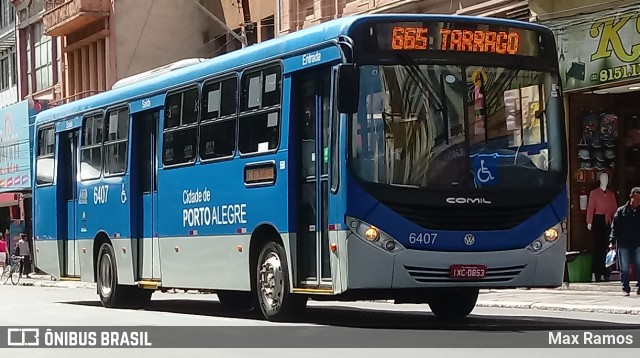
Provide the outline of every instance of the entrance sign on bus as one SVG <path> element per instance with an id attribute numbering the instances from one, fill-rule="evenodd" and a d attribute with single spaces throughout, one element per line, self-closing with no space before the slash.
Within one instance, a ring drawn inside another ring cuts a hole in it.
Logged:
<path id="1" fill-rule="evenodd" d="M 340 57 L 340 52 L 338 48 L 334 46 L 327 48 L 284 59 L 285 66 L 285 72 L 292 72 L 302 68 L 307 68 L 313 66 L 317 66 L 329 62 L 334 61 Z"/>

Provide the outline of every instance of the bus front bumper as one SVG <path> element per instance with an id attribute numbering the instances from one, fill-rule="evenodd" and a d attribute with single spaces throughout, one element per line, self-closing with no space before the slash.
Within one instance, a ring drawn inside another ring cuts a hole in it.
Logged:
<path id="1" fill-rule="evenodd" d="M 557 287 L 562 284 L 565 262 L 566 234 L 561 234 L 556 241 L 544 250 L 536 253 L 527 248 L 511 250 L 487 252 L 441 252 L 405 249 L 393 254 L 378 249 L 349 233 L 347 240 L 348 249 L 347 286 L 342 289 L 386 289 L 446 287 L 508 288 L 523 287 Z M 487 267 L 483 278 L 452 278 L 451 271 L 453 265 L 471 266 L 478 265 Z"/>

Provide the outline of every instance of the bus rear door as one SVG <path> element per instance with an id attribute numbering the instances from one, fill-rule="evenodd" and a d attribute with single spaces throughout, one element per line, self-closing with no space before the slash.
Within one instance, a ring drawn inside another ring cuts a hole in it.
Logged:
<path id="1" fill-rule="evenodd" d="M 76 222 L 77 188 L 79 149 L 79 128 L 70 130 L 59 133 L 60 143 L 58 147 L 58 156 L 59 160 L 57 177 L 60 179 L 57 184 L 58 188 L 58 195 L 57 193 L 59 211 L 58 216 L 58 226 L 59 248 L 61 252 L 61 277 L 73 277 L 80 276 L 79 250 L 76 239 Z"/>
<path id="2" fill-rule="evenodd" d="M 132 224 L 132 246 L 137 248 L 136 280 L 151 280 L 160 278 L 160 267 L 157 218 L 157 209 L 158 205 L 157 190 L 157 137 L 158 119 L 160 114 L 159 110 L 152 110 L 132 114 L 132 135 L 131 140 L 132 154 L 131 177 L 133 201 L 131 206 Z"/>
<path id="3" fill-rule="evenodd" d="M 329 125 L 330 119 L 331 67 L 322 67 L 296 76 L 293 86 L 297 99 L 291 115 L 291 122 L 297 133 L 298 172 L 295 176 L 298 182 L 297 239 L 297 285 L 310 287 L 331 287 L 331 274 L 328 233 L 328 201 L 329 189 L 328 185 Z"/>

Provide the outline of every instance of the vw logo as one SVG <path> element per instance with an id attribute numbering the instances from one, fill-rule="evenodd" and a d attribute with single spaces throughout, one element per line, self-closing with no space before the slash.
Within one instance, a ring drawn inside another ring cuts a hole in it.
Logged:
<path id="1" fill-rule="evenodd" d="M 475 237 L 471 234 L 466 234 L 464 238 L 464 243 L 469 246 L 474 244 L 475 242 Z"/>

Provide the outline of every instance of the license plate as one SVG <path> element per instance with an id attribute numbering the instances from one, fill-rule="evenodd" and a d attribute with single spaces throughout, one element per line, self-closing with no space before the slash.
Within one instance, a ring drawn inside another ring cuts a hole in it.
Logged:
<path id="1" fill-rule="evenodd" d="M 452 265 L 450 268 L 450 277 L 456 279 L 481 279 L 485 277 L 487 268 L 486 265 Z"/>

